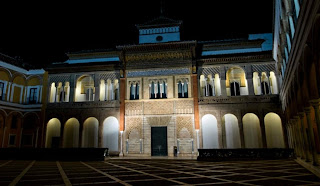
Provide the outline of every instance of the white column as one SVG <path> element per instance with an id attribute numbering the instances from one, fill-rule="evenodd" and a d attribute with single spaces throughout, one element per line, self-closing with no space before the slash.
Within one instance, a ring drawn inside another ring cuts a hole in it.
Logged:
<path id="1" fill-rule="evenodd" d="M 196 129 L 196 133 L 197 143 L 197 149 L 201 148 L 200 147 L 199 133 L 199 129 Z"/>
<path id="2" fill-rule="evenodd" d="M 120 131 L 120 152 L 119 156 L 123 156 L 123 131 Z"/>
<path id="3" fill-rule="evenodd" d="M 8 86 L 7 97 L 7 101 L 9 101 L 10 95 L 11 86 L 11 82 L 8 82 Z"/>

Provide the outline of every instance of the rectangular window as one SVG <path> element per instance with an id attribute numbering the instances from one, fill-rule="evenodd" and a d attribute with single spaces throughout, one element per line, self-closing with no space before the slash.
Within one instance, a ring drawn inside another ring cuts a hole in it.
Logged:
<path id="1" fill-rule="evenodd" d="M 37 92 L 37 88 L 31 88 L 29 94 L 29 104 L 35 104 L 37 102 L 37 98 L 36 94 Z"/>
<path id="2" fill-rule="evenodd" d="M 9 137 L 9 146 L 15 146 L 16 142 L 16 135 L 14 134 L 10 134 Z"/>

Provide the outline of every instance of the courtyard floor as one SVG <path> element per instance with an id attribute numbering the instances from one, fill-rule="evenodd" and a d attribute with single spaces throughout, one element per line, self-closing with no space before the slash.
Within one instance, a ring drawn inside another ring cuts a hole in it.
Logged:
<path id="1" fill-rule="evenodd" d="M 253 161 L 217 162 L 201 162 L 193 160 L 179 160 L 149 159 L 138 160 L 130 159 L 126 160 L 122 159 L 111 159 L 104 162 L 81 162 L 77 161 L 73 162 L 55 161 L 36 161 L 0 160 L 0 185 L 99 185 L 159 185 L 163 186 L 170 185 L 265 185 L 320 185 L 320 178 L 319 178 L 297 163 L 293 160 L 275 160 Z"/>

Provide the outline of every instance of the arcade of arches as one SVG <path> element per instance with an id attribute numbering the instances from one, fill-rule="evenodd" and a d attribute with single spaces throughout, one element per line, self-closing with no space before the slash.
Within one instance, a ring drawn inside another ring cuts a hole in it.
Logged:
<path id="1" fill-rule="evenodd" d="M 217 119 L 214 115 L 210 114 L 206 114 L 201 118 L 202 128 L 202 147 L 206 149 L 221 148 L 263 148 L 263 140 L 265 140 L 267 148 L 285 148 L 285 137 L 283 133 L 282 124 L 281 120 L 278 114 L 270 112 L 271 113 L 266 114 L 263 121 L 259 121 L 259 118 L 253 113 L 248 113 L 243 116 L 239 121 L 235 115 L 231 114 L 225 114 L 221 119 L 219 124 Z M 262 131 L 261 128 L 266 128 Z M 265 130 L 265 134 L 261 134 L 264 132 Z M 263 139 L 264 136 L 267 139 Z"/>
<path id="2" fill-rule="evenodd" d="M 47 123 L 45 145 L 46 148 L 57 148 L 62 146 L 64 148 L 76 148 L 80 147 L 85 148 L 107 148 L 111 151 L 118 151 L 118 147 L 119 129 L 119 124 L 118 119 L 110 115 L 101 122 L 99 122 L 97 118 L 93 117 L 89 117 L 81 124 L 78 119 L 74 118 L 69 118 L 63 125 L 58 118 L 54 118 L 50 119 Z"/>

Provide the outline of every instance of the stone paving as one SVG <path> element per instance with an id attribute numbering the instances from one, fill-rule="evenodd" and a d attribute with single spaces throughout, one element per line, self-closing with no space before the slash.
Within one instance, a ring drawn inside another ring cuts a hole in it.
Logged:
<path id="1" fill-rule="evenodd" d="M 123 159 L 113 159 L 103 162 L 82 162 L 76 161 L 72 162 L 54 161 L 21 161 L 15 160 L 11 161 L 5 160 L 0 160 L 0 185 L 159 185 L 163 186 L 168 185 L 320 185 L 320 178 L 319 178 L 301 166 L 293 160 L 274 160 L 252 161 L 216 162 L 201 162 L 193 160 L 165 160 L 161 159 L 137 160 L 131 159 L 127 160 Z"/>

